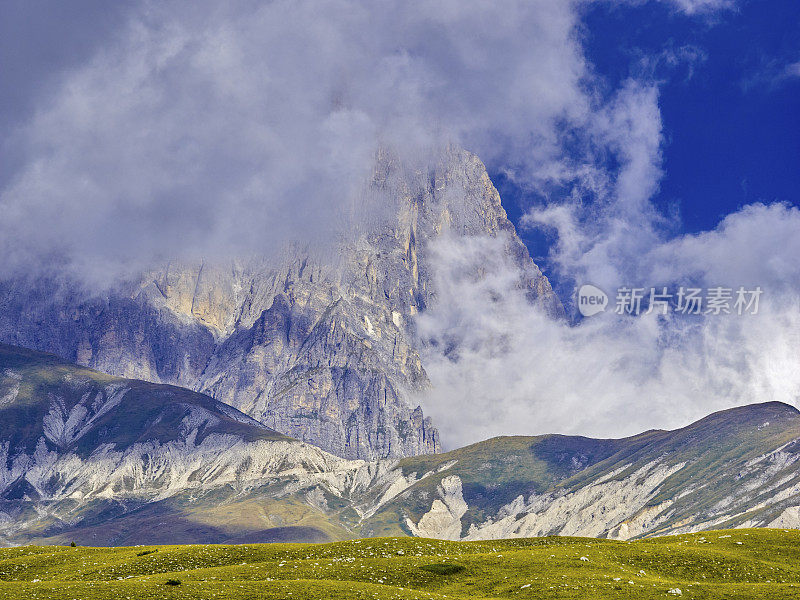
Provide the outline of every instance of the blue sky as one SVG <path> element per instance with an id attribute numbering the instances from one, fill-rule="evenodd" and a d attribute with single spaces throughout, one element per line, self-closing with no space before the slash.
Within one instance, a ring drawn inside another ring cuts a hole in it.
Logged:
<path id="1" fill-rule="evenodd" d="M 663 123 L 663 175 L 653 201 L 665 214 L 679 214 L 674 233 L 691 233 L 714 229 L 725 216 L 753 202 L 800 202 L 800 3 L 792 0 L 738 2 L 733 9 L 715 11 L 700 17 L 686 14 L 665 3 L 649 2 L 636 6 L 597 2 L 585 11 L 582 33 L 587 58 L 612 91 L 630 76 L 659 81 L 658 103 Z M 493 172 L 511 217 L 517 222 L 531 202 L 542 201 L 506 180 L 501 172 Z M 533 255 L 546 265 L 549 240 L 538 231 L 522 231 Z"/>

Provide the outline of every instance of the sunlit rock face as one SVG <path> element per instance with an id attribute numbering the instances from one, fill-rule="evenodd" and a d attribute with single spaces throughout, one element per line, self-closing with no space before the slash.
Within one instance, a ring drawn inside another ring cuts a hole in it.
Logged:
<path id="1" fill-rule="evenodd" d="M 335 242 L 335 256 L 321 256 L 294 246 L 275 256 L 219 263 L 165 264 L 96 298 L 70 293 L 51 294 L 54 282 L 41 279 L 8 281 L 0 285 L 0 341 L 51 352 L 110 374 L 184 386 L 208 394 L 235 407 L 277 431 L 308 442 L 343 457 L 369 459 L 415 455 L 440 451 L 437 429 L 413 402 L 414 395 L 430 386 L 420 355 L 420 343 L 415 334 L 415 317 L 436 301 L 430 244 L 443 236 L 490 236 L 501 240 L 507 259 L 519 272 L 519 286 L 527 291 L 530 302 L 557 318 L 564 310 L 510 223 L 482 162 L 462 149 L 444 151 L 436 167 L 424 172 L 407 168 L 388 152 L 378 155 L 372 178 L 351 210 L 370 214 Z"/>

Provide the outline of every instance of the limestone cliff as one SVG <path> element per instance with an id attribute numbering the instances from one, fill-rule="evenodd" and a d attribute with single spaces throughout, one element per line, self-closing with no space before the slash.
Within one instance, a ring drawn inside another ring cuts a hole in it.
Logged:
<path id="1" fill-rule="evenodd" d="M 53 353 L 110 374 L 184 386 L 208 394 L 239 409 L 276 431 L 313 443 L 342 457 L 372 459 L 438 452 L 438 434 L 431 421 L 409 403 L 414 393 L 429 386 L 414 329 L 414 316 L 436 301 L 429 245 L 441 236 L 490 236 L 502 239 L 506 254 L 519 271 L 519 286 L 527 291 L 530 301 L 557 317 L 563 308 L 515 232 L 481 161 L 463 150 L 451 149 L 444 153 L 435 168 L 425 172 L 409 170 L 387 151 L 378 156 L 372 179 L 352 211 L 369 210 L 371 214 L 337 243 L 338 256 L 323 261 L 298 247 L 287 248 L 281 255 L 225 263 L 169 264 L 156 268 L 100 297 L 86 297 L 67 291 L 54 297 L 46 280 L 13 280 L 0 284 L 0 340 Z"/>

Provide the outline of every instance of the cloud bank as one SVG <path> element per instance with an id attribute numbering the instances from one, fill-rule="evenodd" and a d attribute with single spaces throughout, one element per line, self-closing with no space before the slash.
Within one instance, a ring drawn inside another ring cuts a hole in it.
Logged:
<path id="1" fill-rule="evenodd" d="M 429 343 L 426 365 L 435 389 L 422 401 L 441 429 L 447 445 L 454 447 L 498 435 L 528 435 L 554 432 L 609 437 L 630 435 L 652 428 L 678 428 L 713 411 L 754 402 L 779 401 L 797 405 L 800 394 L 798 351 L 800 347 L 800 269 L 795 258 L 800 247 L 800 210 L 783 205 L 752 205 L 728 217 L 712 232 L 664 240 L 639 255 L 620 260 L 619 285 L 654 287 L 668 284 L 673 294 L 679 283 L 703 287 L 763 288 L 758 314 L 691 316 L 677 314 L 622 316 L 613 313 L 616 287 L 605 287 L 612 303 L 608 310 L 574 325 L 553 321 L 532 310 L 516 285 L 515 273 L 495 239 L 442 241 L 438 249 L 438 305 L 420 318 L 421 334 Z M 592 268 L 580 271 L 591 281 L 607 276 L 614 263 L 593 276 Z M 606 238 L 604 246 L 641 248 L 643 244 L 610 244 Z M 441 352 L 440 348 L 456 346 L 458 351 Z M 574 273 L 582 265 L 567 263 Z M 488 275 L 476 280 L 478 270 Z"/>
<path id="2" fill-rule="evenodd" d="M 6 270 L 51 262 L 54 257 L 70 262 L 84 276 L 93 271 L 115 273 L 159 257 L 235 256 L 251 252 L 268 253 L 290 241 L 325 243 L 372 215 L 357 214 L 352 202 L 374 164 L 373 156 L 378 147 L 390 147 L 408 162 L 424 166 L 429 155 L 444 144 L 455 143 L 468 147 L 490 162 L 512 156 L 534 176 L 551 177 L 561 157 L 559 133 L 563 123 L 582 123 L 590 111 L 590 98 L 582 87 L 588 69 L 575 35 L 579 15 L 573 2 L 519 1 L 505 3 L 501 11 L 485 3 L 403 1 L 376 3 L 342 0 L 261 3 L 241 0 L 221 5 L 215 2 L 141 2 L 129 8 L 124 23 L 102 36 L 102 43 L 84 62 L 63 68 L 45 92 L 29 99 L 31 117 L 19 122 L 2 149 L 17 166 L 0 192 L 0 246 Z"/>

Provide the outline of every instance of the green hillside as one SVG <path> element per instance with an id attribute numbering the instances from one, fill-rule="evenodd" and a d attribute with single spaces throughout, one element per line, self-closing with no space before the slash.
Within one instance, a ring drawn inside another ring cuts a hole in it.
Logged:
<path id="1" fill-rule="evenodd" d="M 118 448 L 125 448 L 140 440 L 170 441 L 179 438 L 181 421 L 192 408 L 203 409 L 214 415 L 216 424 L 203 428 L 201 437 L 217 431 L 238 435 L 246 439 L 285 440 L 290 439 L 253 421 L 208 396 L 177 386 L 154 384 L 138 380 L 118 378 L 64 361 L 53 355 L 0 344 L 0 375 L 12 369 L 16 377 L 0 377 L 0 398 L 7 394 L 11 385 L 19 381 L 13 402 L 0 404 L 0 440 L 8 441 L 12 448 L 33 451 L 44 432 L 43 423 L 48 412 L 52 410 L 54 396 L 59 398 L 61 411 L 67 413 L 81 403 L 87 405 L 87 425 L 78 437 L 67 441 L 60 449 L 73 451 L 80 456 L 88 456 L 101 444 L 113 443 Z M 117 402 L 109 403 L 111 395 L 121 389 L 124 396 Z M 109 410 L 102 409 L 106 402 L 113 407 Z"/>
<path id="2" fill-rule="evenodd" d="M 0 550 L 0 598 L 77 599 L 249 599 L 290 598 L 295 599 L 552 598 L 602 599 L 607 598 L 797 598 L 800 593 L 800 532 L 791 530 L 729 530 L 629 542 L 559 537 L 465 543 L 403 538 L 368 539 L 320 545 L 287 544 L 224 546 L 163 546 L 110 548 L 24 547 Z"/>
<path id="3" fill-rule="evenodd" d="M 364 535 L 389 536 L 408 534 L 403 525 L 406 515 L 416 521 L 430 509 L 430 498 L 436 497 L 436 488 L 446 476 L 457 475 L 462 481 L 464 499 L 469 507 L 462 520 L 462 533 L 466 534 L 470 525 L 494 516 L 499 508 L 521 495 L 571 493 L 604 478 L 622 479 L 655 460 L 671 465 L 683 462 L 687 466 L 666 479 L 659 491 L 646 505 L 653 506 L 664 500 L 675 499 L 669 516 L 658 531 L 670 534 L 673 527 L 703 520 L 703 515 L 737 494 L 748 484 L 763 474 L 757 470 L 746 471 L 752 461 L 778 448 L 793 453 L 800 438 L 800 412 L 794 407 L 777 402 L 766 402 L 720 411 L 683 428 L 672 431 L 654 430 L 623 439 L 596 439 L 579 436 L 547 435 L 533 437 L 505 436 L 494 438 L 446 453 L 406 458 L 398 463 L 405 475 L 430 473 L 383 507 L 361 528 Z M 793 495 L 784 502 L 773 505 L 767 502 L 722 524 L 719 528 L 741 526 L 748 518 L 763 517 L 767 522 L 796 500 Z M 757 496 L 758 503 L 768 500 L 778 492 L 800 484 L 800 473 L 789 464 L 781 474 L 780 483 Z"/>

